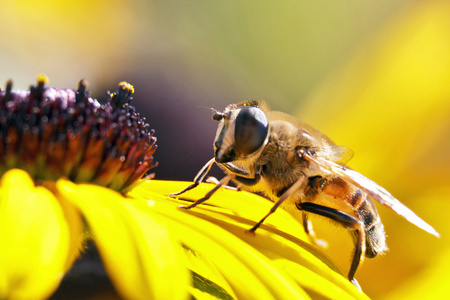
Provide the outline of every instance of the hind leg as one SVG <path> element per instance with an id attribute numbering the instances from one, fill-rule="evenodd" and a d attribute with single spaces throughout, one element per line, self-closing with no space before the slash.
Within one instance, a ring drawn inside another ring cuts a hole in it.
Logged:
<path id="1" fill-rule="evenodd" d="M 296 205 L 299 210 L 323 216 L 337 222 L 346 228 L 350 229 L 355 231 L 355 235 L 356 239 L 355 244 L 355 252 L 354 250 L 351 266 L 348 275 L 348 279 L 356 286 L 360 289 L 359 285 L 354 276 L 357 269 L 362 259 L 362 255 L 365 250 L 365 233 L 363 223 L 354 217 L 348 214 L 338 210 L 328 207 L 320 205 L 313 203 L 305 202 L 303 203 L 297 203 Z"/>

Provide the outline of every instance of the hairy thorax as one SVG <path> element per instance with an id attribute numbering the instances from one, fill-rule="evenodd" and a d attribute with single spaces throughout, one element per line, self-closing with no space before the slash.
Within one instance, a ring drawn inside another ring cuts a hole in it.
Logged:
<path id="1" fill-rule="evenodd" d="M 300 147 L 310 147 L 312 143 L 311 137 L 307 132 L 300 130 L 288 122 L 284 121 L 272 121 L 270 130 L 268 142 L 258 157 L 252 160 L 239 161 L 235 164 L 252 174 L 257 170 L 261 170 L 261 179 L 255 186 L 243 186 L 244 189 L 256 192 L 262 192 L 272 199 L 277 199 L 296 181 L 303 176 L 314 176 L 314 171 L 309 169 L 309 163 L 301 158 L 296 151 Z M 303 193 L 297 193 L 294 201 L 301 197 Z"/>

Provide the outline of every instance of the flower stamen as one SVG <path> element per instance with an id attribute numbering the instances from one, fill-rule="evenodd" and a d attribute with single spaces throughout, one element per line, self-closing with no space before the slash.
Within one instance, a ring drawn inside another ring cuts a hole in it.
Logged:
<path id="1" fill-rule="evenodd" d="M 91 182 L 117 190 L 122 190 L 136 181 L 157 164 L 152 155 L 156 149 L 154 132 L 131 104 L 134 87 L 129 83 L 121 82 L 116 92 L 106 92 L 109 96 L 106 103 L 101 104 L 95 99 L 90 99 L 86 80 L 79 81 L 78 90 L 47 88 L 48 78 L 44 75 L 39 75 L 36 86 L 31 86 L 29 91 L 12 91 L 12 80 L 7 82 L 5 91 L 0 91 L 0 175 L 12 168 L 25 169 L 36 181 L 55 180 L 61 177 L 66 177 L 75 182 Z"/>

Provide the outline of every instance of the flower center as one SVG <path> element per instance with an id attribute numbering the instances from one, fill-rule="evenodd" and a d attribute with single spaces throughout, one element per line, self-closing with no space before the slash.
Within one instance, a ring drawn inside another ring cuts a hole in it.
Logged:
<path id="1" fill-rule="evenodd" d="M 55 180 L 61 177 L 66 177 L 75 182 L 90 182 L 120 191 L 132 184 L 157 165 L 152 156 L 156 149 L 154 133 L 146 122 L 135 110 L 131 104 L 134 87 L 126 82 L 119 83 L 118 91 L 109 94 L 109 99 L 105 104 L 101 104 L 95 99 L 90 98 L 86 90 L 87 82 L 81 79 L 77 90 L 46 88 L 47 78 L 39 75 L 37 86 L 31 86 L 29 91 L 12 91 L 12 81 L 8 81 L 5 92 L 0 90 L 0 175 L 12 168 L 19 168 L 28 172 L 36 181 Z"/>

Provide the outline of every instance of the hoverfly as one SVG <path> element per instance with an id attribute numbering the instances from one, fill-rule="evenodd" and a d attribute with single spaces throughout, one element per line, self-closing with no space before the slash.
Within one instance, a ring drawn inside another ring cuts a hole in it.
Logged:
<path id="1" fill-rule="evenodd" d="M 304 230 L 314 238 L 312 229 L 307 213 L 319 215 L 332 220 L 350 230 L 354 240 L 355 248 L 348 276 L 349 280 L 359 287 L 354 275 L 363 257 L 373 258 L 387 249 L 384 228 L 373 201 L 376 200 L 420 228 L 439 238 L 439 233 L 379 185 L 344 165 L 352 156 L 352 152 L 348 148 L 336 145 L 326 136 L 316 129 L 285 113 L 270 110 L 267 104 L 261 101 L 250 101 L 228 105 L 223 112 L 213 110 L 212 119 L 219 122 L 214 144 L 214 156 L 197 174 L 193 183 L 181 191 L 169 196 L 177 196 L 197 186 L 204 178 L 214 162 L 227 174 L 217 185 L 203 197 L 185 208 L 190 209 L 210 198 L 212 194 L 231 180 L 243 189 L 254 192 L 262 192 L 275 202 L 270 211 L 249 230 L 254 232 L 281 204 L 294 206 L 302 212 Z"/>

